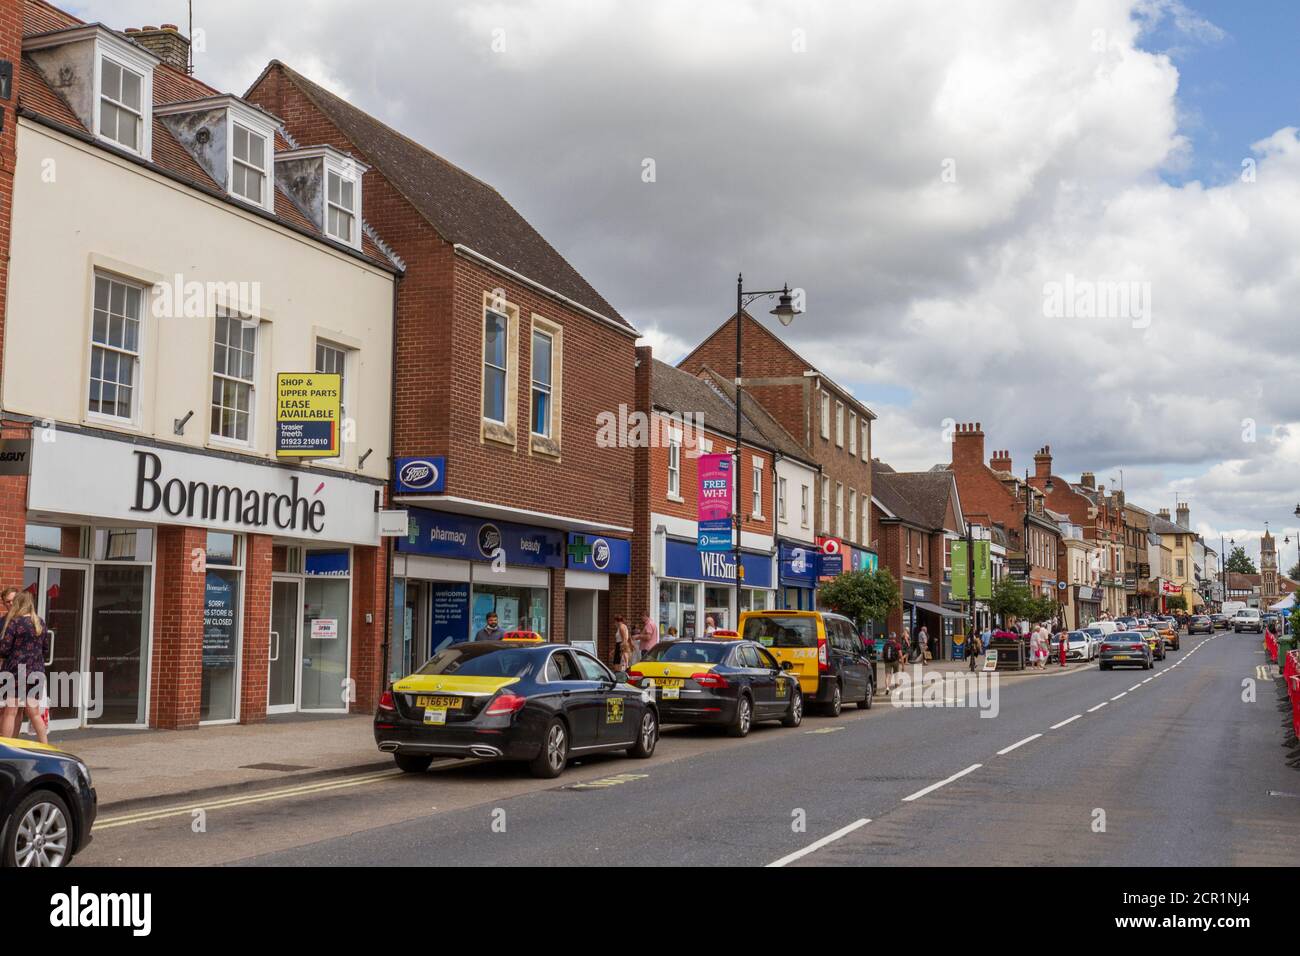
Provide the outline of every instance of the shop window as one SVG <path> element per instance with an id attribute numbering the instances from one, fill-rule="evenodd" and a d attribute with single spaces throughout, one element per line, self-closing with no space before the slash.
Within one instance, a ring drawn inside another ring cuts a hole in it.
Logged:
<path id="1" fill-rule="evenodd" d="M 237 667 L 240 641 L 241 571 L 239 566 L 239 537 L 228 533 L 208 532 L 206 538 L 205 601 L 204 605 L 200 721 L 233 720 L 236 715 Z"/>
<path id="2" fill-rule="evenodd" d="M 694 584 L 671 581 L 661 581 L 659 588 L 659 630 L 662 638 L 693 638 L 699 636 L 702 631 L 697 615 L 698 586 Z"/>
<path id="3" fill-rule="evenodd" d="M 73 526 L 69 527 L 40 525 L 28 522 L 25 529 L 25 557 L 36 560 L 59 557 L 85 558 L 89 556 L 88 551 L 89 533 L 87 528 Z"/>
<path id="4" fill-rule="evenodd" d="M 140 354 L 140 330 L 144 292 L 140 287 L 96 273 L 95 279 L 88 413 L 127 422 L 133 421 L 135 416 Z"/>
<path id="5" fill-rule="evenodd" d="M 153 530 L 148 528 L 96 528 L 94 532 L 94 544 L 92 557 L 98 561 L 124 561 L 147 562 L 152 560 Z"/>
<path id="6" fill-rule="evenodd" d="M 90 673 L 103 676 L 103 692 L 100 714 L 88 717 L 93 724 L 114 725 L 144 724 L 148 665 L 146 650 L 148 646 L 151 568 L 143 565 L 99 564 L 94 567 L 91 610 L 89 668 Z"/>
<path id="7" fill-rule="evenodd" d="M 471 609 L 471 634 L 476 633 L 485 626 L 488 613 L 496 613 L 501 630 L 533 630 L 545 637 L 549 636 L 549 589 L 518 586 L 481 584 L 475 583 L 472 590 Z"/>

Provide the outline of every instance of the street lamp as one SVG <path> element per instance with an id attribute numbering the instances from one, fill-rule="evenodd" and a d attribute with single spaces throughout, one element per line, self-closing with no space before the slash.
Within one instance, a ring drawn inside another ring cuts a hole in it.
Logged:
<path id="1" fill-rule="evenodd" d="M 743 288 L 743 272 L 737 276 L 736 317 L 735 388 L 735 464 L 733 478 L 732 517 L 735 533 L 733 552 L 735 567 L 735 626 L 738 631 L 743 579 L 742 548 L 742 512 L 740 499 L 742 459 L 741 451 L 742 445 L 743 315 L 746 306 L 759 298 L 778 296 L 777 306 L 770 313 L 778 318 L 783 326 L 789 326 L 799 312 L 794 308 L 793 297 L 787 283 L 781 290 L 771 290 L 746 292 Z"/>

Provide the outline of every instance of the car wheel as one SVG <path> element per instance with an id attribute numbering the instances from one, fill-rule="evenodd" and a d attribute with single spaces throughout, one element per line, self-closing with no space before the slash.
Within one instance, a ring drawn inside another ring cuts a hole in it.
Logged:
<path id="1" fill-rule="evenodd" d="M 1111 669 L 1111 665 L 1105 662 L 1101 662 L 1099 666 L 1101 671 L 1107 671 Z"/>
<path id="2" fill-rule="evenodd" d="M 399 769 L 407 773 L 421 773 L 427 770 L 433 760 L 432 755 L 425 755 L 394 753 L 394 760 Z"/>
<path id="3" fill-rule="evenodd" d="M 802 694 L 800 690 L 795 689 L 792 694 L 790 704 L 786 714 L 782 718 L 782 725 L 791 728 L 800 726 L 802 722 L 803 712 L 803 705 Z"/>
<path id="4" fill-rule="evenodd" d="M 867 689 L 865 698 L 857 703 L 858 709 L 869 710 L 873 707 L 874 689 L 872 682 L 868 680 L 867 685 Z"/>
<path id="5" fill-rule="evenodd" d="M 68 808 L 63 799 L 51 791 L 39 790 L 28 795 L 13 811 L 4 841 L 0 864 L 7 867 L 65 867 L 72 857 L 72 832 Z"/>
<path id="6" fill-rule="evenodd" d="M 538 755 L 529 764 L 530 772 L 536 777 L 547 779 L 559 776 L 567 764 L 569 744 L 566 724 L 559 718 L 552 718 L 547 727 L 543 740 L 543 745 Z"/>
<path id="7" fill-rule="evenodd" d="M 752 725 L 752 702 L 747 694 L 743 693 L 738 697 L 736 708 L 735 717 L 727 729 L 728 736 L 739 738 L 747 737 Z"/>
<path id="8" fill-rule="evenodd" d="M 646 759 L 653 755 L 657 743 L 658 729 L 657 715 L 651 709 L 647 708 L 642 717 L 640 729 L 636 742 L 628 751 L 629 756 L 640 759 Z"/>
<path id="9" fill-rule="evenodd" d="M 838 717 L 842 710 L 842 693 L 840 685 L 837 680 L 833 686 L 833 692 L 831 701 L 826 706 L 826 712 L 829 716 Z"/>

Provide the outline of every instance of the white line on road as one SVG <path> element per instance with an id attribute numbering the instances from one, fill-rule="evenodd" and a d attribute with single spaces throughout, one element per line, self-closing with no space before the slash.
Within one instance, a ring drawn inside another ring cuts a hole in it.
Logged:
<path id="1" fill-rule="evenodd" d="M 1110 699 L 1112 702 L 1120 699 L 1128 694 L 1128 691 L 1126 691 L 1116 695 Z"/>
<path id="2" fill-rule="evenodd" d="M 1041 737 L 1042 733 L 1036 733 L 1013 744 L 997 752 L 997 755 L 1005 755 L 1026 744 Z"/>
<path id="3" fill-rule="evenodd" d="M 1129 689 L 1129 693 L 1130 692 L 1134 691 L 1140 688 L 1141 684 L 1140 682 L 1139 684 L 1133 686 Z"/>
<path id="4" fill-rule="evenodd" d="M 1087 713 L 1091 713 L 1096 711 L 1106 706 L 1108 702 L 1103 702 L 1087 710 Z"/>
<path id="5" fill-rule="evenodd" d="M 1149 677 L 1147 678 L 1140 683 L 1145 684 L 1146 684 L 1150 682 L 1150 681 L 1154 679 L 1153 677 Z"/>
<path id="6" fill-rule="evenodd" d="M 903 798 L 903 802 L 910 802 L 918 799 L 982 767 L 982 764 L 977 763 L 947 778 L 929 786 L 908 796 Z"/>
<path id="7" fill-rule="evenodd" d="M 1053 725 L 1048 729 L 1052 730 L 1059 729 L 1079 719 L 1084 715 L 1081 714 L 1076 714 L 1070 718 Z"/>
<path id="8" fill-rule="evenodd" d="M 815 841 L 808 846 L 768 864 L 768 868 L 779 868 L 810 854 L 836 840 L 841 838 L 871 822 L 869 818 L 863 818 L 828 835 Z"/>

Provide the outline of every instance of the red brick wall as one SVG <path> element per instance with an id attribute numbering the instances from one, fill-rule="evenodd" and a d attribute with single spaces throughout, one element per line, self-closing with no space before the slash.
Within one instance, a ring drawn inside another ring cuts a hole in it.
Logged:
<path id="1" fill-rule="evenodd" d="M 351 647 L 350 673 L 354 683 L 355 699 L 348 708 L 354 713 L 370 713 L 374 711 L 384 684 L 383 660 L 386 625 L 385 613 L 387 542 L 378 547 L 353 547 Z"/>
<path id="2" fill-rule="evenodd" d="M 166 729 L 197 727 L 200 715 L 205 582 L 202 564 L 195 570 L 194 555 L 205 551 L 206 535 L 202 529 L 176 526 L 162 526 L 157 529 L 153 647 L 151 662 L 150 726 Z"/>
<path id="3" fill-rule="evenodd" d="M 246 724 L 258 723 L 265 720 L 267 708 L 272 560 L 272 537 L 260 534 L 247 534 L 244 539 L 244 596 L 242 630 L 240 705 L 240 722 Z"/>

